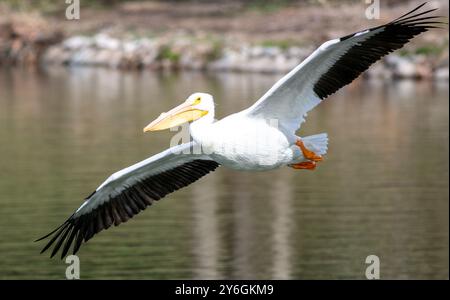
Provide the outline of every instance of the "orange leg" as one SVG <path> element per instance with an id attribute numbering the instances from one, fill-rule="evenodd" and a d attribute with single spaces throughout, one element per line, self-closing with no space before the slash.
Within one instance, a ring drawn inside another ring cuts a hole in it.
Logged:
<path id="1" fill-rule="evenodd" d="M 289 165 L 294 169 L 299 169 L 314 170 L 316 167 L 316 162 L 312 161 L 305 161 L 307 162 L 302 162 L 295 164 Z"/>
<path id="2" fill-rule="evenodd" d="M 300 139 L 298 140 L 297 140 L 296 144 L 301 150 L 305 158 L 314 162 L 318 162 L 323 160 L 322 156 L 318 155 L 312 151 L 306 148 L 302 140 Z"/>

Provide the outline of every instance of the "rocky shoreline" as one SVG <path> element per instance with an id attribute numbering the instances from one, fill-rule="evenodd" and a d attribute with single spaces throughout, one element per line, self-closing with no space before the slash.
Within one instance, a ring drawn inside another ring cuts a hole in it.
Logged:
<path id="1" fill-rule="evenodd" d="M 170 70 L 181 69 L 244 72 L 285 73 L 289 71 L 309 55 L 316 47 L 284 47 L 243 44 L 236 46 L 230 46 L 221 42 L 199 38 L 172 37 L 168 38 L 145 38 L 121 40 L 103 33 L 92 36 L 75 36 L 67 39 L 58 44 L 49 47 L 43 56 L 43 63 L 73 66 L 96 66 L 125 69 L 159 69 Z M 424 55 L 403 56 L 394 53 L 388 56 L 379 63 L 369 69 L 365 76 L 389 79 L 390 78 L 439 79 L 449 80 L 448 57 L 431 59 Z"/>
<path id="2" fill-rule="evenodd" d="M 38 65 L 92 66 L 123 69 L 180 70 L 202 70 L 240 72 L 286 73 L 308 56 L 318 45 L 305 46 L 279 45 L 259 45 L 239 40 L 223 39 L 206 34 L 190 35 L 184 32 L 180 32 L 150 37 L 118 37 L 102 31 L 93 35 L 76 35 L 63 39 L 63 35 L 57 30 L 39 23 L 29 23 L 25 26 L 19 22 L 0 24 L 0 65 Z M 443 50 L 440 55 L 410 54 L 402 55 L 400 51 L 390 55 L 369 69 L 364 76 L 387 79 L 394 78 L 401 78 L 449 80 L 448 50 Z"/>

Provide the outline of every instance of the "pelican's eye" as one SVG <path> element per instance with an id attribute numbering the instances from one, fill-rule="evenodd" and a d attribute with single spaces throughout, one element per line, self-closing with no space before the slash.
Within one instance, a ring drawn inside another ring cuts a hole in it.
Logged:
<path id="1" fill-rule="evenodd" d="M 193 105 L 197 105 L 200 104 L 201 100 L 201 97 L 197 97 L 193 103 Z"/>

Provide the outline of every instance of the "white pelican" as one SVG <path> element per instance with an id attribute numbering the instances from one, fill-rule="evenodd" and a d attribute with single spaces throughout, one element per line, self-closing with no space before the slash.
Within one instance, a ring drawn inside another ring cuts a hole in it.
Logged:
<path id="1" fill-rule="evenodd" d="M 301 138 L 295 134 L 305 119 L 306 114 L 330 95 L 354 80 L 372 64 L 388 53 L 400 48 L 412 38 L 442 22 L 435 21 L 436 16 L 427 16 L 433 9 L 417 13 L 424 3 L 408 13 L 389 23 L 325 42 L 306 59 L 281 79 L 255 103 L 251 107 L 215 122 L 213 97 L 205 93 L 194 93 L 182 104 L 159 117 L 144 128 L 144 132 L 167 129 L 190 121 L 190 130 L 193 141 L 173 147 L 113 174 L 95 190 L 73 214 L 60 226 L 39 240 L 52 236 L 41 253 L 53 245 L 52 258 L 62 246 L 61 259 L 65 256 L 73 244 L 72 253 L 77 253 L 83 241 L 87 242 L 92 236 L 114 224 L 116 226 L 128 220 L 154 202 L 175 191 L 192 183 L 222 165 L 233 169 L 255 171 L 274 169 L 283 166 L 289 166 L 295 169 L 314 169 L 327 150 L 327 137 L 325 133 Z M 193 148 L 199 145 L 203 148 L 201 154 L 194 154 Z M 257 133 L 264 133 L 262 138 Z"/>

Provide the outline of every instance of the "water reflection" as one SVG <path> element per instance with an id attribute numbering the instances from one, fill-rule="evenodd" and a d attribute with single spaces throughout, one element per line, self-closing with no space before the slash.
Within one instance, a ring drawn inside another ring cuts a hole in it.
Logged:
<path id="1" fill-rule="evenodd" d="M 328 132 L 330 136 L 330 153 L 316 172 L 295 171 L 287 168 L 267 173 L 239 173 L 222 168 L 191 186 L 167 197 L 128 223 L 101 233 L 81 249 L 81 278 L 281 278 L 364 278 L 366 255 L 375 254 L 381 258 L 381 278 L 448 278 L 448 84 L 404 81 L 390 83 L 358 81 L 329 99 L 310 114 L 301 135 Z M 182 101 L 195 90 L 215 94 L 219 118 L 248 106 L 272 85 L 278 75 L 126 72 L 101 69 L 51 69 L 38 71 L 4 70 L 0 71 L 0 149 L 2 173 L 0 183 L 0 250 L 2 254 L 0 278 L 64 278 L 65 263 L 38 255 L 41 246 L 31 242 L 65 219 L 98 184 L 110 173 L 168 147 L 172 131 L 141 134 L 142 127 L 159 114 Z"/>
<path id="2" fill-rule="evenodd" d="M 194 269 L 194 279 L 200 279 L 206 278 L 213 279 L 220 279 L 219 267 L 220 246 L 220 235 L 219 224 L 217 218 L 218 202 L 217 177 L 212 176 L 207 184 L 199 184 L 192 187 L 193 191 L 191 201 L 193 208 L 194 227 L 193 240 L 195 240 L 193 251 L 195 256 Z"/>

